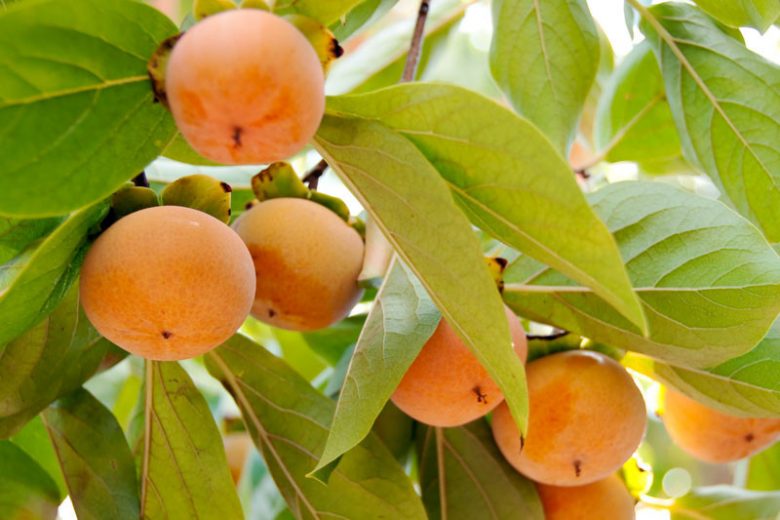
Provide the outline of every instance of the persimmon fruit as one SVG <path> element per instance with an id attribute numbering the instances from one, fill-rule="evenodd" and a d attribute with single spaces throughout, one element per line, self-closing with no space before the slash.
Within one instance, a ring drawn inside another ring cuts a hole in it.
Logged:
<path id="1" fill-rule="evenodd" d="M 81 301 L 87 317 L 101 335 L 131 353 L 153 360 L 181 360 L 205 353 L 228 339 L 240 326 L 249 313 L 254 296 L 254 272 L 251 257 L 245 245 L 232 229 L 212 216 L 193 209 L 175 206 L 159 206 L 132 213 L 116 222 L 97 239 L 88 252 L 81 270 L 80 287 Z"/>
<path id="2" fill-rule="evenodd" d="M 251 314 L 261 321 L 280 328 L 302 331 L 322 329 L 344 318 L 358 301 L 362 293 L 357 280 L 362 267 L 364 248 L 363 241 L 358 232 L 332 211 L 310 200 L 294 198 L 279 198 L 260 202 L 244 213 L 232 226 L 247 245 L 253 261 L 256 274 L 256 295 Z"/>
<path id="3" fill-rule="evenodd" d="M 442 319 L 409 368 L 392 396 L 392 401 L 409 416 L 428 425 L 444 427 L 459 426 L 484 416 L 505 399 L 499 388 L 472 352 L 462 341 L 446 320 Z M 524 363 L 528 354 L 526 336 L 517 316 L 506 306 L 505 314 L 508 321 L 515 352 Z"/>
<path id="4" fill-rule="evenodd" d="M 526 439 L 522 439 L 506 405 L 502 404 L 494 411 L 492 423 L 494 438 L 505 457 L 519 472 L 540 483 L 557 486 L 585 485 L 604 478 L 618 470 L 637 448 L 643 436 L 647 422 L 645 405 L 640 391 L 630 375 L 619 363 L 600 353 L 584 350 L 574 350 L 547 356 L 529 363 L 527 367 L 529 398 L 529 421 Z"/>
<path id="5" fill-rule="evenodd" d="M 712 408 L 671 389 L 667 388 L 664 400 L 663 421 L 668 432 L 674 442 L 686 452 L 703 461 L 714 463 L 722 463 L 739 460 L 754 454 L 772 444 L 780 438 L 780 418 L 758 418 L 733 416 Z"/>
<path id="6" fill-rule="evenodd" d="M 603 479 L 583 486 L 562 487 L 537 484 L 537 489 L 545 514 L 545 520 L 633 520 L 635 516 L 635 501 L 620 478 L 614 474 Z"/>
<path id="7" fill-rule="evenodd" d="M 317 53 L 303 34 L 289 22 L 278 16 L 256 9 L 235 9 L 210 16 L 187 31 L 175 45 L 167 65 L 165 79 L 166 97 L 179 130 L 192 147 L 207 159 L 226 164 L 258 164 L 274 162 L 289 157 L 302 149 L 316 132 L 324 112 L 324 73 Z"/>

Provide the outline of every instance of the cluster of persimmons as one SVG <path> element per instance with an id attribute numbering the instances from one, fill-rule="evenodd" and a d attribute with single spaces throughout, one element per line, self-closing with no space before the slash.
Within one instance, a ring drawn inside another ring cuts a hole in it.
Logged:
<path id="1" fill-rule="evenodd" d="M 203 354 L 226 341 L 250 315 L 273 326 L 301 331 L 325 328 L 347 316 L 362 294 L 358 281 L 365 246 L 359 233 L 329 208 L 302 198 L 277 198 L 256 203 L 230 226 L 205 213 L 187 207 L 163 206 L 140 210 L 117 221 L 94 242 L 82 266 L 80 284 L 82 303 L 89 320 L 103 336 L 130 352 L 151 360 L 180 360 Z M 590 350 L 574 350 L 541 357 L 527 365 L 530 412 L 527 436 L 521 436 L 498 387 L 446 320 L 442 320 L 399 384 L 391 399 L 401 410 L 418 421 L 437 427 L 455 427 L 491 414 L 494 439 L 509 464 L 536 483 L 548 518 L 633 518 L 634 501 L 616 471 L 633 455 L 644 435 L 647 413 L 643 397 L 632 377 L 615 359 Z M 185 33 L 173 47 L 165 74 L 166 96 L 179 130 L 194 149 L 207 158 L 226 164 L 257 164 L 278 161 L 299 152 L 314 135 L 324 112 L 324 75 L 321 61 L 307 38 L 287 20 L 259 10 L 240 9 L 210 16 Z M 670 435 L 682 447 L 703 460 L 721 462 L 743 458 L 775 441 L 780 433 L 780 420 L 731 417 L 671 390 L 667 393 L 664 418 Z M 505 308 L 516 355 L 525 362 L 528 352 L 525 330 L 515 314 Z"/>

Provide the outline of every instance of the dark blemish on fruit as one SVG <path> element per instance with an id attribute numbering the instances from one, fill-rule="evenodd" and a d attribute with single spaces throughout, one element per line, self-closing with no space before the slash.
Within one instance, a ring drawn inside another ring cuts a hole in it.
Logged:
<path id="1" fill-rule="evenodd" d="M 255 204 L 255 202 L 254 201 L 250 201 L 245 204 L 244 209 L 247 210 L 251 209 Z"/>
<path id="2" fill-rule="evenodd" d="M 477 398 L 477 402 L 487 404 L 487 396 L 481 392 L 481 388 L 478 386 L 476 386 L 471 390 L 476 394 Z"/>
<path id="3" fill-rule="evenodd" d="M 521 435 L 520 438 L 520 451 L 522 452 L 524 448 L 525 442 L 524 436 Z"/>
<path id="4" fill-rule="evenodd" d="M 576 477 L 580 477 L 581 473 L 581 464 L 582 464 L 580 460 L 574 460 L 573 464 L 575 471 L 575 475 Z"/>
<path id="5" fill-rule="evenodd" d="M 164 330 L 161 333 L 162 337 L 167 340 L 168 339 L 170 339 L 173 335 L 172 331 Z"/>
<path id="6" fill-rule="evenodd" d="M 745 435 L 744 440 L 749 443 L 753 442 L 755 438 L 755 437 L 753 433 L 747 433 L 749 434 Z"/>
<path id="7" fill-rule="evenodd" d="M 220 182 L 220 185 L 223 190 L 225 193 L 229 193 L 232 192 L 232 187 L 228 184 L 224 182 Z"/>
<path id="8" fill-rule="evenodd" d="M 268 309 L 268 314 L 269 318 L 273 318 L 277 313 L 272 309 Z"/>
<path id="9" fill-rule="evenodd" d="M 242 141 L 241 141 L 243 130 L 241 127 L 237 126 L 233 128 L 232 138 L 234 145 L 235 148 L 240 148 L 242 145 Z"/>

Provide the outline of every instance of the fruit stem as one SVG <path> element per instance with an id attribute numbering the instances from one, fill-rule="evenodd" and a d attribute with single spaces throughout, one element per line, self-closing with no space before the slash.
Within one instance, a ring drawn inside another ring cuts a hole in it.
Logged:
<path id="1" fill-rule="evenodd" d="M 309 190 L 316 190 L 318 186 L 319 179 L 327 169 L 329 166 L 325 159 L 321 159 L 317 164 L 308 171 L 301 181 L 308 185 Z"/>
<path id="2" fill-rule="evenodd" d="M 430 0 L 421 0 L 415 26 L 402 77 L 401 82 L 406 82 L 413 81 L 416 73 L 422 48 L 424 35 L 424 30 L 427 17 L 430 7 Z"/>

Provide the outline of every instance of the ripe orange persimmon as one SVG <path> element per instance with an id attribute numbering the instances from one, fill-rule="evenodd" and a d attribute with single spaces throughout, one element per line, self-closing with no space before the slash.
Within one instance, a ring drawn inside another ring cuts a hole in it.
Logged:
<path id="1" fill-rule="evenodd" d="M 263 11 L 252 9 L 236 9 L 210 16 L 187 31 L 175 45 L 166 69 L 166 95 L 177 126 L 190 145 L 204 157 L 225 164 L 260 164 L 281 160 L 300 151 L 316 132 L 324 111 L 324 74 L 317 53 L 301 32 L 284 19 Z"/>
<path id="2" fill-rule="evenodd" d="M 485 415 L 501 403 L 504 398 L 498 386 L 491 378 L 486 370 L 445 320 L 441 320 L 434 332 L 409 368 L 392 396 L 392 401 L 403 411 L 418 421 L 434 426 L 448 427 L 462 425 Z M 505 306 L 505 312 L 509 325 L 515 351 L 524 363 L 527 356 L 527 343 L 524 331 L 517 317 L 509 308 Z"/>
<path id="3" fill-rule="evenodd" d="M 780 419 L 772 418 L 761 418 L 739 417 L 727 414 L 700 403 L 674 390 L 666 389 L 663 421 L 669 434 L 677 445 L 695 457 L 707 462 L 720 463 L 738 460 L 749 456 L 772 444 L 780 438 Z"/>
<path id="4" fill-rule="evenodd" d="M 611 475 L 606 478 L 583 486 L 561 487 L 537 484 L 537 488 L 544 510 L 546 520 L 633 520 L 635 516 L 635 501 L 620 478 L 615 475 Z"/>
<path id="5" fill-rule="evenodd" d="M 259 203 L 242 215 L 232 226 L 247 245 L 254 263 L 256 275 L 256 295 L 251 315 L 262 321 L 277 327 L 293 330 L 313 330 L 326 327 L 344 318 L 358 301 L 362 292 L 356 281 L 363 263 L 364 244 L 358 232 L 330 210 L 312 201 L 294 198 L 278 198 Z"/>
<path id="6" fill-rule="evenodd" d="M 200 355 L 224 342 L 238 329 L 250 311 L 254 293 L 254 275 L 251 258 L 244 244 L 233 230 L 212 216 L 190 208 L 170 206 L 143 209 L 119 220 L 100 236 L 89 250 L 81 270 L 80 291 L 83 307 L 90 321 L 101 334 L 125 350 L 146 358 L 158 360 L 180 360 Z"/>
<path id="7" fill-rule="evenodd" d="M 544 357 L 529 364 L 527 370 L 530 409 L 527 439 L 523 441 L 506 405 L 499 406 L 494 413 L 492 423 L 494 438 L 505 457 L 519 472 L 540 483 L 558 486 L 572 486 L 588 484 L 604 478 L 618 470 L 638 447 L 646 427 L 646 409 L 641 393 L 631 377 L 621 365 L 603 354 L 584 350 L 574 350 Z"/>

